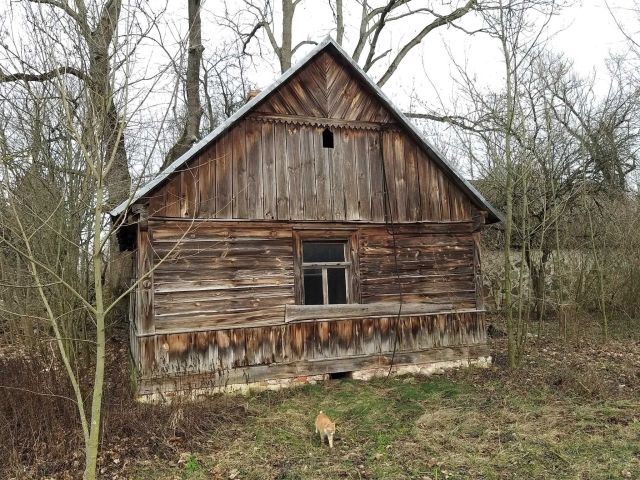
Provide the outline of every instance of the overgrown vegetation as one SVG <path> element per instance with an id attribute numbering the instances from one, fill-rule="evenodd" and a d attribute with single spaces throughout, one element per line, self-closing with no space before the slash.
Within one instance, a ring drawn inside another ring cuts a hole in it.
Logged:
<path id="1" fill-rule="evenodd" d="M 326 31 L 311 33 L 309 38 L 293 38 L 308 23 L 297 0 L 241 0 L 208 18 L 203 30 L 200 0 L 184 1 L 183 30 L 167 36 L 167 13 L 160 2 L 105 0 L 69 2 L 31 0 L 0 7 L 0 307 L 0 430 L 6 433 L 0 445 L 0 467 L 8 477 L 76 476 L 83 468 L 92 479 L 100 445 L 99 472 L 128 477 L 241 478 L 434 478 L 549 477 L 617 478 L 636 475 L 638 368 L 638 319 L 640 315 L 640 205 L 637 162 L 640 111 L 639 44 L 634 35 L 640 11 L 637 0 L 617 23 L 625 37 L 625 57 L 611 55 L 605 74 L 609 83 L 601 94 L 592 79 L 578 76 L 571 61 L 539 41 L 550 34 L 545 23 L 567 3 L 561 0 L 489 0 L 442 2 L 436 13 L 417 1 L 326 2 L 337 41 L 383 86 L 431 32 L 455 31 L 492 38 L 503 56 L 503 84 L 482 86 L 458 57 L 450 60 L 458 81 L 453 104 L 460 111 L 432 111 L 427 99 L 417 98 L 421 111 L 412 116 L 454 127 L 456 138 L 448 147 L 483 194 L 508 215 L 505 224 L 485 233 L 483 259 L 487 305 L 507 318 L 509 365 L 523 368 L 506 374 L 502 342 L 494 347 L 499 362 L 494 370 L 454 374 L 444 379 L 403 379 L 367 384 L 337 382 L 284 393 L 258 395 L 239 400 L 220 396 L 198 405 L 151 406 L 134 403 L 130 395 L 124 324 L 131 266 L 127 255 L 117 253 L 116 230 L 106 212 L 158 171 L 153 166 L 175 158 L 241 106 L 251 85 L 249 68 L 258 52 L 268 56 L 284 70 Z M 337 418 L 340 437 L 333 455 L 318 445 L 309 425 L 319 406 Z M 388 49 L 385 38 L 398 30 L 410 35 Z M 103 393 L 105 335 L 110 333 L 107 380 Z M 163 58 L 150 68 L 148 57 Z"/>
<path id="2" fill-rule="evenodd" d="M 597 322 L 582 321 L 568 325 L 568 342 L 559 341 L 557 324 L 545 324 L 543 337 L 533 339 L 519 371 L 506 370 L 503 338 L 493 345 L 496 364 L 489 369 L 463 370 L 429 378 L 411 376 L 363 382 L 340 380 L 279 392 L 266 392 L 245 397 L 215 396 L 202 402 L 167 406 L 135 403 L 130 397 L 126 377 L 124 338 L 113 338 L 109 343 L 109 372 L 105 397 L 104 431 L 99 470 L 108 478 L 157 479 L 195 479 L 394 478 L 550 478 L 637 478 L 640 426 L 640 331 L 614 322 L 611 341 L 604 346 L 592 340 L 599 335 Z M 0 423 L 10 441 L 2 443 L 3 477 L 28 478 L 79 478 L 81 438 L 67 433 L 75 430 L 74 407 L 67 399 L 50 395 L 65 395 L 64 382 L 54 381 L 60 373 L 31 361 L 3 358 L 2 371 L 15 370 L 15 384 L 35 388 L 45 385 L 48 396 L 35 398 L 31 391 L 9 390 L 0 403 Z M 321 444 L 313 430 L 313 420 L 321 408 L 337 422 L 338 434 L 333 452 Z"/>

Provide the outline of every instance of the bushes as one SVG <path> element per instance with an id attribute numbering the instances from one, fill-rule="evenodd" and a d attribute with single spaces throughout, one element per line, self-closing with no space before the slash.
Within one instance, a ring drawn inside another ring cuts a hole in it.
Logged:
<path id="1" fill-rule="evenodd" d="M 73 393 L 64 369 L 53 359 L 54 353 L 42 351 L 0 356 L 0 429 L 4 437 L 0 444 L 0 478 L 37 478 L 66 475 L 72 478 L 81 478 L 83 463 L 82 451 L 83 441 L 76 406 L 72 399 Z M 177 452 L 211 441 L 211 433 L 227 427 L 230 422 L 239 425 L 246 421 L 249 413 L 246 403 L 225 396 L 213 397 L 205 402 L 178 404 L 167 406 L 139 403 L 134 400 L 131 390 L 126 336 L 122 331 L 108 341 L 107 360 L 107 376 L 103 400 L 104 406 L 99 464 L 106 473 L 112 467 L 116 468 L 124 458 L 147 457 L 152 452 L 154 456 L 173 460 Z M 82 383 L 89 390 L 93 373 L 91 366 L 86 364 L 81 373 Z"/>

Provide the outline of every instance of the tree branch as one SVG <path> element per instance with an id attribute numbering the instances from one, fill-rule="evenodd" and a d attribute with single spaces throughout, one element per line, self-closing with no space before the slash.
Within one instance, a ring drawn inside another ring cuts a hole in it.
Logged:
<path id="1" fill-rule="evenodd" d="M 378 86 L 382 87 L 389 79 L 397 69 L 400 63 L 409 52 L 423 40 L 426 35 L 437 28 L 448 24 L 460 18 L 469 12 L 476 4 L 476 0 L 469 0 L 464 6 L 457 9 L 447 15 L 441 16 L 436 19 L 428 25 L 404 46 L 398 53 L 378 82 Z"/>
<path id="2" fill-rule="evenodd" d="M 4 83 L 17 81 L 34 82 L 45 82 L 64 75 L 71 75 L 76 77 L 81 80 L 86 81 L 88 80 L 86 73 L 74 67 L 68 66 L 62 66 L 43 73 L 27 73 L 23 72 L 7 73 L 0 71 L 0 83 Z"/>

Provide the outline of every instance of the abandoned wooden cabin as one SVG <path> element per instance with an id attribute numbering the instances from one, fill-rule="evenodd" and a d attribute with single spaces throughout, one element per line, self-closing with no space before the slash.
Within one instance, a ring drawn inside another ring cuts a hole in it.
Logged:
<path id="1" fill-rule="evenodd" d="M 138 284 L 131 297 L 130 346 L 141 396 L 252 384 L 273 386 L 349 372 L 403 366 L 427 366 L 439 362 L 480 360 L 488 355 L 483 318 L 479 234 L 484 224 L 499 221 L 499 215 L 470 184 L 457 174 L 336 43 L 327 38 L 308 55 L 144 187 L 131 200 L 110 212 L 120 229 L 120 247 L 134 251 Z"/>

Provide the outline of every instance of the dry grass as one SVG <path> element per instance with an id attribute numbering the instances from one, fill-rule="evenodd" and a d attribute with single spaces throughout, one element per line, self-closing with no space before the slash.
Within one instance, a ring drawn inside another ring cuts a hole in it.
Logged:
<path id="1" fill-rule="evenodd" d="M 493 345 L 498 360 L 491 369 L 464 369 L 432 378 L 407 377 L 365 382 L 342 380 L 280 392 L 267 392 L 246 397 L 216 396 L 203 403 L 169 407 L 135 404 L 126 395 L 126 374 L 122 371 L 113 373 L 106 396 L 104 438 L 100 466 L 104 478 L 161 479 L 448 479 L 554 478 L 611 479 L 640 477 L 640 344 L 634 331 L 602 345 L 591 337 L 573 338 L 570 343 L 559 342 L 551 324 L 544 327 L 548 334 L 532 344 L 520 370 L 512 372 L 503 367 L 502 343 Z M 80 473 L 71 450 L 39 465 L 13 469 L 2 477 L 33 478 L 78 478 Z M 321 408 L 337 422 L 338 432 L 333 452 L 313 433 L 313 419 Z"/>
<path id="2" fill-rule="evenodd" d="M 228 424 L 229 432 L 212 432 L 217 447 L 206 451 L 193 451 L 170 466 L 153 463 L 136 470 L 134 478 L 184 478 L 301 479 L 340 478 L 401 479 L 582 478 L 587 479 L 640 478 L 640 344 L 634 340 L 616 340 L 604 346 L 578 342 L 565 346 L 548 337 L 528 353 L 522 370 L 510 372 L 498 365 L 486 370 L 461 370 L 442 377 L 423 378 L 409 377 L 363 383 L 345 380 L 285 392 L 260 394 L 245 399 L 251 415 L 240 428 Z M 313 434 L 313 418 L 319 409 L 325 410 L 337 421 L 338 433 L 334 452 L 323 446 Z"/>

